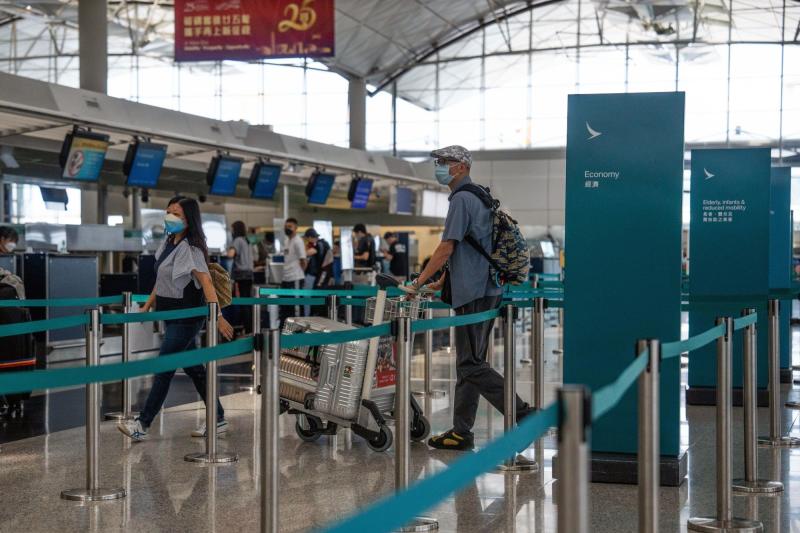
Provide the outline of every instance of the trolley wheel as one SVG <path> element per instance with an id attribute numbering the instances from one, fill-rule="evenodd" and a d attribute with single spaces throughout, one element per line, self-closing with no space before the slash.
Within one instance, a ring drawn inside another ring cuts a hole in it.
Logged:
<path id="1" fill-rule="evenodd" d="M 295 429 L 298 436 L 305 442 L 315 442 L 321 435 L 322 428 L 321 421 L 315 417 L 306 416 L 299 413 L 296 417 Z M 305 417 L 309 427 L 308 429 L 303 428 L 301 421 L 301 417 Z"/>
<path id="2" fill-rule="evenodd" d="M 411 440 L 418 442 L 422 442 L 429 437 L 431 428 L 430 423 L 425 416 L 421 415 L 417 419 L 417 423 L 415 424 L 412 422 L 410 430 L 410 436 Z"/>
<path id="3" fill-rule="evenodd" d="M 367 440 L 367 444 L 373 451 L 382 452 L 390 448 L 393 442 L 393 433 L 386 425 L 381 425 L 379 431 L 379 435 Z"/>

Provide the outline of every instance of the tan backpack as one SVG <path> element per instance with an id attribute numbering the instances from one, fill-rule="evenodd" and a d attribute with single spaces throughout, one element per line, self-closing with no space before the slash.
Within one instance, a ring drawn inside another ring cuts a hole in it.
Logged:
<path id="1" fill-rule="evenodd" d="M 229 274 L 222 266 L 217 263 L 209 263 L 208 266 L 213 285 L 217 296 L 220 309 L 231 305 L 232 301 L 232 289 L 233 283 Z"/>

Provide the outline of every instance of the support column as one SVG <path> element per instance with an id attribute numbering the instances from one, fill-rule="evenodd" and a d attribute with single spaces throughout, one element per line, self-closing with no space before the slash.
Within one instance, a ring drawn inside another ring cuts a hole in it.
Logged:
<path id="1" fill-rule="evenodd" d="M 366 81 L 362 78 L 353 78 L 349 80 L 348 89 L 349 121 L 349 144 L 350 148 L 366 150 Z"/>
<path id="2" fill-rule="evenodd" d="M 141 197 L 139 191 L 132 191 L 130 198 L 131 202 L 130 203 L 131 229 L 136 230 L 142 230 L 141 213 Z"/>
<path id="3" fill-rule="evenodd" d="M 84 0 L 78 2 L 79 40 L 80 72 L 80 88 L 102 93 L 107 93 L 108 61 L 107 46 L 107 0 L 94 0 L 88 1 Z"/>

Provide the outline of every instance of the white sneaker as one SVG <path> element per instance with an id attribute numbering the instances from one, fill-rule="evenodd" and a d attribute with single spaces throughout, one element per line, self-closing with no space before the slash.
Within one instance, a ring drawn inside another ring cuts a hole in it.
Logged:
<path id="1" fill-rule="evenodd" d="M 229 426 L 227 420 L 222 420 L 217 423 L 217 435 L 221 435 L 228 432 Z M 206 437 L 206 423 L 204 423 L 199 427 L 191 432 L 192 437 Z"/>
<path id="2" fill-rule="evenodd" d="M 136 419 L 123 421 L 117 424 L 117 429 L 125 435 L 133 440 L 138 442 L 147 439 L 148 433 L 137 417 Z"/>

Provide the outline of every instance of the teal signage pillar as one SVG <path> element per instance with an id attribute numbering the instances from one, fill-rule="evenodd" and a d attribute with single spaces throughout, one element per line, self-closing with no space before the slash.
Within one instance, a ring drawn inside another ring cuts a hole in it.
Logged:
<path id="1" fill-rule="evenodd" d="M 770 205 L 769 282 L 769 290 L 786 291 L 792 287 L 792 246 L 791 187 L 791 167 L 772 167 L 771 172 Z M 784 295 L 780 305 L 780 357 L 781 381 L 785 383 L 792 383 L 791 358 L 791 317 L 792 301 Z"/>
<path id="2" fill-rule="evenodd" d="M 711 149 L 691 151 L 691 207 L 689 271 L 690 289 L 689 335 L 695 335 L 714 326 L 715 318 L 719 316 L 739 317 L 743 308 L 755 308 L 758 314 L 758 382 L 760 403 L 767 401 L 764 392 L 767 382 L 767 305 L 769 288 L 770 198 L 770 172 L 771 158 L 769 149 Z M 691 353 L 689 363 L 689 385 L 686 398 L 689 404 L 712 405 L 716 403 L 716 346 L 712 344 Z M 732 367 L 733 371 L 734 403 L 741 405 L 742 367 L 742 334 L 738 331 L 734 338 Z"/>
<path id="3" fill-rule="evenodd" d="M 595 391 L 616 379 L 633 359 L 636 339 L 654 338 L 666 342 L 680 339 L 681 271 L 681 212 L 684 146 L 684 93 L 662 93 L 569 95 L 566 173 L 566 239 L 569 267 L 565 280 L 565 298 L 570 304 L 565 316 L 564 383 L 585 384 Z M 617 406 L 592 426 L 592 480 L 604 482 L 636 483 L 637 423 L 637 393 L 633 386 Z M 679 485 L 685 476 L 686 457 L 679 444 L 680 365 L 677 358 L 663 361 L 661 371 L 660 425 L 663 485 Z"/>

